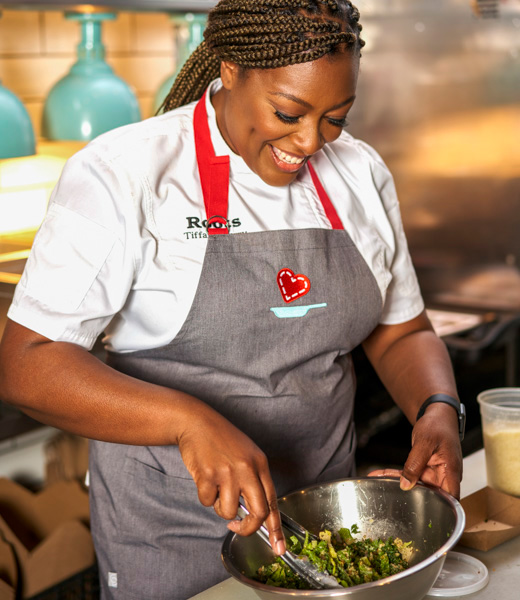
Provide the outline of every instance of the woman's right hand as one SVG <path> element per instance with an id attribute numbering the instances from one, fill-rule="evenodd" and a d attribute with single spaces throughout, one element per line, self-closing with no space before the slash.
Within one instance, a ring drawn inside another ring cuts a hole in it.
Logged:
<path id="1" fill-rule="evenodd" d="M 277 502 L 276 491 L 270 473 L 267 458 L 254 442 L 222 416 L 208 407 L 208 411 L 203 409 L 178 438 L 178 444 L 184 463 L 196 483 L 200 502 L 205 506 L 213 506 L 216 513 L 221 517 L 230 521 L 228 528 L 239 535 L 248 536 L 255 532 L 265 520 L 273 550 L 278 554 L 283 554 L 286 549 Z M 236 520 L 239 500 L 242 495 L 250 514 L 241 520 Z"/>

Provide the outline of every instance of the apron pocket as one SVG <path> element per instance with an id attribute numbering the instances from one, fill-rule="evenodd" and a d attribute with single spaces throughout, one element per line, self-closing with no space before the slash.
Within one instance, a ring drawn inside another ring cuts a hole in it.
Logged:
<path id="1" fill-rule="evenodd" d="M 220 555 L 222 541 L 227 532 L 226 523 L 215 514 L 212 507 L 206 508 L 199 503 L 195 482 L 191 479 L 169 476 L 153 466 L 143 463 L 135 458 L 127 457 L 124 469 L 126 476 L 124 503 L 118 510 L 118 588 L 123 597 L 139 600 L 172 600 L 190 597 L 226 578 L 227 574 L 221 562 Z"/>

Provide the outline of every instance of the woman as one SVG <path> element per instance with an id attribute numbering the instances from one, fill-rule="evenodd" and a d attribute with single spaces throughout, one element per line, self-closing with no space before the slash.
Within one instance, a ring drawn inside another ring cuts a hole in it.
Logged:
<path id="1" fill-rule="evenodd" d="M 458 496 L 461 473 L 457 393 L 447 353 L 428 322 L 406 245 L 391 176 L 376 152 L 344 131 L 347 114 L 354 102 L 361 47 L 359 13 L 347 0 L 223 0 L 210 12 L 204 43 L 195 51 L 175 82 L 161 116 L 102 135 L 67 163 L 15 295 L 1 349 L 2 398 L 42 421 L 92 439 L 90 461 L 92 529 L 99 561 L 103 598 L 185 599 L 226 577 L 218 553 L 227 528 L 248 536 L 266 519 L 274 549 L 281 554 L 285 548 L 275 497 L 300 486 L 353 475 L 355 442 L 352 409 L 355 387 L 350 351 L 361 342 L 382 380 L 414 427 L 411 451 L 400 478 L 405 490 L 422 478 Z M 87 352 L 103 331 L 108 366 Z M 252 516 L 236 522 L 238 496 L 243 495 Z"/>

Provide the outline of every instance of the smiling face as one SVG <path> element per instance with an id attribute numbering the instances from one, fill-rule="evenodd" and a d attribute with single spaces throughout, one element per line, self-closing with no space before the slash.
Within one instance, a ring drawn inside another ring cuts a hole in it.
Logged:
<path id="1" fill-rule="evenodd" d="M 357 56 L 347 52 L 343 52 L 336 55 L 328 55 L 314 61 L 273 69 L 259 69 L 243 70 L 234 63 L 223 62 L 221 69 L 223 88 L 212 97 L 219 128 L 226 142 L 235 153 L 241 156 L 248 166 L 267 183 L 274 186 L 283 186 L 291 183 L 310 157 L 324 146 L 338 138 L 346 122 L 346 116 L 354 101 L 359 61 Z"/>

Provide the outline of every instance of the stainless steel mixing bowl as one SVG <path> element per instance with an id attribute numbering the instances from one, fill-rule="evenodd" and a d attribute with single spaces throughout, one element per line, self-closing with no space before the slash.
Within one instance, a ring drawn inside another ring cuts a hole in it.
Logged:
<path id="1" fill-rule="evenodd" d="M 222 549 L 222 557 L 225 567 L 236 580 L 253 589 L 260 598 L 267 600 L 282 600 L 286 598 L 328 599 L 371 600 L 419 600 L 427 594 L 442 569 L 446 554 L 459 540 L 465 526 L 465 515 L 460 503 L 448 494 L 420 483 L 411 491 L 401 491 L 398 479 L 382 478 L 361 478 L 344 480 L 312 486 L 289 494 L 279 499 L 279 508 L 315 534 L 324 529 L 334 531 L 357 524 L 361 534 L 373 538 L 400 537 L 404 542 L 412 541 L 415 552 L 408 569 L 398 574 L 377 581 L 339 590 L 288 590 L 265 585 L 251 579 L 260 566 L 273 561 L 274 553 L 257 535 L 242 537 L 231 533 L 226 536 Z"/>

